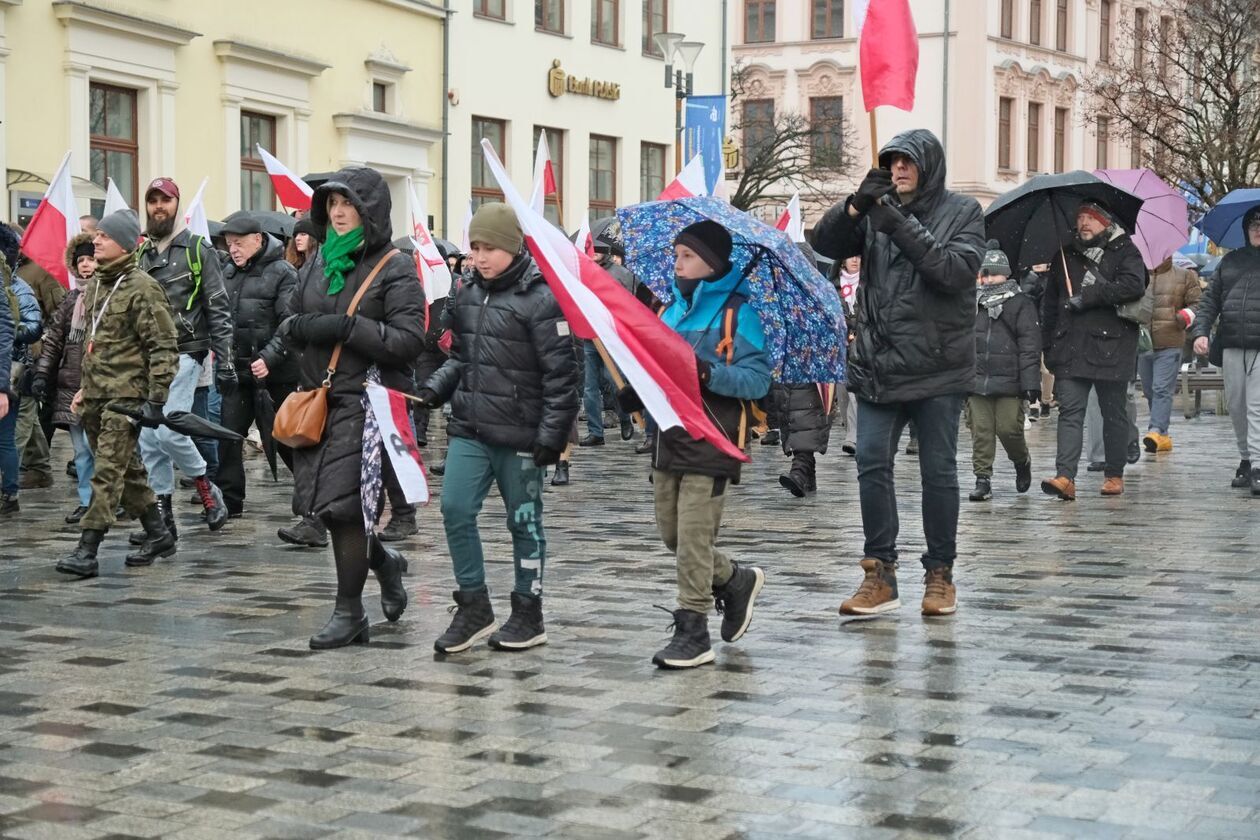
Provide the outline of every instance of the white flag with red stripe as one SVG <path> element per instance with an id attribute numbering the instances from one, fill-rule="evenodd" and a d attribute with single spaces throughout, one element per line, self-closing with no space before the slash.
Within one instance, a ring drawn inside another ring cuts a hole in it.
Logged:
<path id="1" fill-rule="evenodd" d="M 789 201 L 787 207 L 776 223 L 776 227 L 788 234 L 792 241 L 797 243 L 804 242 L 805 238 L 799 191 L 796 191 Z"/>
<path id="2" fill-rule="evenodd" d="M 702 154 L 697 154 L 687 164 L 674 180 L 662 191 L 656 200 L 669 200 L 688 197 L 708 195 L 707 184 L 703 158 Z"/>
<path id="3" fill-rule="evenodd" d="M 415 249 L 418 273 L 425 294 L 426 306 L 449 296 L 452 284 L 452 279 L 449 267 L 435 243 L 425 221 L 426 216 L 416 196 L 411 178 L 409 176 L 406 180 L 409 221 L 412 229 L 409 235 Z"/>
<path id="4" fill-rule="evenodd" d="M 662 431 L 681 428 L 694 439 L 703 439 L 724 453 L 745 462 L 750 459 L 708 419 L 701 399 L 694 352 L 690 345 L 574 244 L 565 235 L 532 208 L 514 187 L 491 145 L 483 139 L 483 153 L 507 201 L 517 215 L 530 250 L 577 338 L 599 339 Z"/>
<path id="5" fill-rule="evenodd" d="M 114 212 L 130 208 L 126 200 L 118 189 L 112 178 L 107 178 L 106 193 L 106 198 L 103 210 L 102 217 L 110 215 Z"/>
<path id="6" fill-rule="evenodd" d="M 69 288 L 71 281 L 65 261 L 65 251 L 68 241 L 79 233 L 79 215 L 73 191 L 70 170 L 70 153 L 67 152 L 21 238 L 20 251 L 58 280 L 64 287 Z"/>
<path id="7" fill-rule="evenodd" d="M 282 205 L 290 209 L 309 210 L 312 202 L 313 189 L 306 183 L 260 145 L 256 143 L 256 149 L 272 182 L 274 190 Z"/>
<path id="8" fill-rule="evenodd" d="M 533 177 L 533 185 L 530 204 L 539 214 L 544 214 L 546 197 L 558 193 L 558 186 L 552 162 L 550 158 L 548 145 L 545 131 L 540 131 L 537 148 Z"/>
<path id="9" fill-rule="evenodd" d="M 592 259 L 596 257 L 593 238 L 589 222 L 589 212 L 584 214 L 575 238 L 575 243 L 586 255 Z"/>
<path id="10" fill-rule="evenodd" d="M 460 241 L 461 253 L 466 254 L 470 253 L 471 249 L 471 244 L 469 240 L 469 229 L 474 213 L 471 199 L 468 203 L 463 220 Z"/>
<path id="11" fill-rule="evenodd" d="M 373 413 L 380 430 L 382 443 L 406 500 L 410 504 L 427 504 L 431 497 L 421 456 L 417 446 L 407 399 L 402 393 L 374 383 L 366 383 L 366 390 Z"/>
<path id="12" fill-rule="evenodd" d="M 187 229 L 193 233 L 201 237 L 209 243 L 210 235 L 207 216 L 204 205 L 204 191 L 208 183 L 208 176 L 203 180 L 189 205 L 184 217 L 184 222 Z"/>

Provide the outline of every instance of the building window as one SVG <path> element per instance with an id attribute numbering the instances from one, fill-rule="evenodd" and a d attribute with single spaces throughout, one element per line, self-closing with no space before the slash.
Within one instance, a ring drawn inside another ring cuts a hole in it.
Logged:
<path id="1" fill-rule="evenodd" d="M 661 58 L 662 54 L 653 37 L 657 34 L 668 31 L 668 0 L 643 0 L 642 53 Z"/>
<path id="2" fill-rule="evenodd" d="M 1169 56 L 1173 46 L 1173 18 L 1169 16 L 1162 16 L 1160 20 L 1159 43 L 1159 73 L 1161 78 L 1168 78 Z"/>
<path id="3" fill-rule="evenodd" d="M 1040 45 L 1042 40 L 1042 4 L 1041 0 L 1030 0 L 1029 7 L 1029 43 L 1035 45 Z"/>
<path id="4" fill-rule="evenodd" d="M 646 202 L 655 200 L 665 188 L 666 178 L 666 163 L 667 147 L 663 145 L 650 143 L 642 143 L 640 158 L 640 201 Z"/>
<path id="5" fill-rule="evenodd" d="M 1069 35 L 1068 26 L 1068 0 L 1057 0 L 1056 17 L 1056 51 L 1065 52 L 1068 50 Z"/>
<path id="6" fill-rule="evenodd" d="M 388 113 L 388 99 L 389 85 L 382 82 L 373 82 L 372 88 L 373 110 L 378 113 Z"/>
<path id="7" fill-rule="evenodd" d="M 1064 108 L 1055 108 L 1054 138 L 1054 172 L 1059 173 L 1066 171 L 1066 153 L 1068 110 Z"/>
<path id="8" fill-rule="evenodd" d="M 1013 99 L 1002 97 L 999 101 L 998 142 L 998 165 L 1000 169 L 1007 170 L 1011 169 L 1012 121 Z"/>
<path id="9" fill-rule="evenodd" d="M 474 208 L 486 203 L 503 200 L 503 194 L 486 162 L 480 145 L 483 138 L 490 141 L 500 159 L 505 160 L 506 121 L 474 116 L 472 120 L 472 186 L 471 193 Z"/>
<path id="10" fill-rule="evenodd" d="M 774 42 L 775 36 L 776 0 L 745 0 L 745 43 L 757 43 Z"/>
<path id="11" fill-rule="evenodd" d="M 92 83 L 90 87 L 90 135 L 89 139 L 91 180 L 104 188 L 111 177 L 130 206 L 136 206 L 138 182 L 137 97 L 136 90 Z"/>
<path id="12" fill-rule="evenodd" d="M 596 135 L 590 135 L 589 178 L 589 217 L 591 221 L 614 214 L 616 209 L 616 185 L 617 177 L 616 158 L 617 142 L 615 138 Z"/>
<path id="13" fill-rule="evenodd" d="M 531 159 L 536 159 L 540 134 L 545 131 L 548 150 L 556 183 L 556 193 L 545 197 L 544 216 L 550 221 L 562 227 L 561 212 L 564 187 L 563 177 L 564 167 L 564 131 L 535 125 L 533 132 L 533 149 Z"/>
<path id="14" fill-rule="evenodd" d="M 506 0 L 475 0 L 474 14 L 481 16 L 501 20 L 506 20 Z"/>
<path id="15" fill-rule="evenodd" d="M 1134 69 L 1138 71 L 1142 70 L 1145 64 L 1145 39 L 1147 35 L 1147 10 L 1139 8 L 1134 10 Z"/>
<path id="16" fill-rule="evenodd" d="M 261 145 L 263 149 L 274 155 L 275 151 L 276 125 L 275 117 L 241 110 L 240 129 L 240 179 L 242 210 L 273 210 L 275 206 L 274 189 L 263 162 L 257 154 L 256 146 Z"/>
<path id="17" fill-rule="evenodd" d="M 1099 117 L 1096 123 L 1096 168 L 1101 169 L 1106 169 L 1109 165 L 1109 119 L 1104 117 Z"/>
<path id="18" fill-rule="evenodd" d="M 1042 106 L 1038 103 L 1029 103 L 1028 108 L 1027 131 L 1027 170 L 1031 173 L 1040 171 L 1040 138 Z"/>
<path id="19" fill-rule="evenodd" d="M 1130 160 L 1130 168 L 1141 168 L 1143 165 L 1143 150 L 1140 136 L 1134 131 L 1131 137 Z"/>
<path id="20" fill-rule="evenodd" d="M 1100 9 L 1100 21 L 1099 60 L 1103 63 L 1109 63 L 1111 56 L 1112 24 L 1112 0 L 1101 0 Z"/>
<path id="21" fill-rule="evenodd" d="M 592 21 L 591 34 L 592 42 L 614 47 L 620 45 L 619 30 L 620 5 L 619 0 L 592 0 Z"/>
<path id="22" fill-rule="evenodd" d="M 810 120 L 812 132 L 811 161 L 815 166 L 839 168 L 843 147 L 843 137 L 844 117 L 842 97 L 816 97 L 810 99 Z"/>
<path id="23" fill-rule="evenodd" d="M 812 0 L 812 19 L 811 38 L 818 39 L 843 38 L 844 34 L 844 0 Z"/>
<path id="24" fill-rule="evenodd" d="M 564 0 L 535 0 L 535 24 L 537 30 L 558 34 L 564 34 Z"/>
<path id="25" fill-rule="evenodd" d="M 774 131 L 775 104 L 773 99 L 759 99 L 755 100 L 746 100 L 743 105 L 741 130 L 743 143 L 743 158 L 745 166 L 750 165 L 772 142 Z"/>
<path id="26" fill-rule="evenodd" d="M 1008 39 L 1012 39 L 1014 34 L 1014 0 L 1001 0 L 1000 23 L 1000 34 L 1002 38 Z"/>

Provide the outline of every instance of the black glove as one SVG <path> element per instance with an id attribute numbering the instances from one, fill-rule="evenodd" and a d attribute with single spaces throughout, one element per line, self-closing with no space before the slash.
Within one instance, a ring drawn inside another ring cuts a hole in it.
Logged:
<path id="1" fill-rule="evenodd" d="M 36 375 L 32 377 L 30 385 L 30 395 L 38 399 L 42 398 L 47 394 L 48 381 L 47 377 L 43 375 Z"/>
<path id="2" fill-rule="evenodd" d="M 557 464 L 560 460 L 563 451 L 539 444 L 533 448 L 533 461 L 537 467 L 543 467 Z"/>
<path id="3" fill-rule="evenodd" d="M 645 406 L 636 391 L 631 386 L 627 386 L 616 392 L 616 398 L 619 405 L 624 412 L 631 414 L 641 412 L 645 410 Z"/>
<path id="4" fill-rule="evenodd" d="M 1068 309 L 1074 312 L 1081 312 L 1085 307 L 1081 296 L 1078 294 L 1070 297 L 1067 301 L 1067 305 Z"/>
<path id="5" fill-rule="evenodd" d="M 873 206 L 867 215 L 871 224 L 877 231 L 887 234 L 893 233 L 905 220 L 905 214 L 892 202 L 880 201 Z"/>
<path id="6" fill-rule="evenodd" d="M 349 334 L 352 324 L 352 317 L 340 314 L 298 314 L 285 321 L 288 325 L 288 333 L 294 340 L 307 344 L 331 346 L 343 341 Z"/>
<path id="7" fill-rule="evenodd" d="M 239 384 L 239 380 L 234 365 L 228 364 L 217 366 L 215 373 L 215 385 L 220 394 L 227 396 L 233 394 L 237 391 Z"/>
<path id="8" fill-rule="evenodd" d="M 427 409 L 438 408 L 441 404 L 441 400 L 435 391 L 423 387 L 416 396 L 418 404 Z"/>
<path id="9" fill-rule="evenodd" d="M 1040 389 L 1036 390 L 1028 390 L 1023 392 L 1024 399 L 1030 404 L 1040 402 L 1041 396 Z"/>
<path id="10" fill-rule="evenodd" d="M 140 425 L 152 428 L 156 428 L 164 422 L 164 404 L 150 401 L 146 401 L 141 408 Z"/>
<path id="11" fill-rule="evenodd" d="M 710 381 L 712 369 L 711 363 L 697 357 L 696 364 L 698 375 L 698 380 L 701 385 L 707 385 Z"/>
<path id="12" fill-rule="evenodd" d="M 865 214 L 873 207 L 880 197 L 893 191 L 892 176 L 890 170 L 874 168 L 869 171 L 856 192 L 849 199 L 850 206 L 861 214 Z"/>

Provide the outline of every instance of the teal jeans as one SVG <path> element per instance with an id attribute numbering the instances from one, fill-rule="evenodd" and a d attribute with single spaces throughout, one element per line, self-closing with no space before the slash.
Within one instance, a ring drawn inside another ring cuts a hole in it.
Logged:
<path id="1" fill-rule="evenodd" d="M 456 579 L 460 590 L 475 590 L 485 585 L 485 560 L 476 520 L 493 481 L 498 487 L 507 512 L 507 527 L 512 536 L 515 571 L 515 591 L 524 594 L 541 595 L 546 545 L 543 524 L 542 488 L 545 471 L 533 463 L 532 456 L 507 447 L 493 446 L 475 440 L 457 437 L 450 440 L 441 498 L 443 521 Z"/>

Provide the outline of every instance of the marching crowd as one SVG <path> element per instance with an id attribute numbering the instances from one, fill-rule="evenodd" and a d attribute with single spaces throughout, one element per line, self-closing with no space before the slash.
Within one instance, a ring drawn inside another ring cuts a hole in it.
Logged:
<path id="1" fill-rule="evenodd" d="M 431 412 L 444 412 L 449 451 L 430 471 L 442 475 L 441 512 L 456 585 L 451 625 L 434 643 L 440 654 L 456 655 L 483 640 L 503 651 L 545 644 L 543 484 L 568 485 L 572 448 L 605 445 L 605 410 L 615 413 L 619 436 L 649 456 L 658 533 L 678 568 L 673 637 L 652 659 L 662 668 L 689 668 L 714 660 L 707 615 L 717 607 L 722 641 L 735 643 L 749 627 L 766 572 L 727 556 L 717 545 L 727 489 L 741 480 L 739 459 L 678 429 L 657 429 L 594 343 L 575 339 L 507 204 L 485 204 L 471 218 L 468 254 L 441 246 L 458 282 L 449 299 L 426 303 L 413 256 L 393 242 L 389 188 L 375 170 L 352 166 L 317 187 L 310 210 L 283 239 L 267 231 L 255 213 L 234 212 L 211 242 L 180 226 L 180 186 L 160 177 L 144 191 L 143 219 L 128 209 L 82 223 L 65 252 L 71 290 L 19 254 L 19 232 L 0 224 L 0 518 L 24 528 L 18 492 L 54 483 L 49 443 L 58 428 L 70 435 L 76 496 L 65 521 L 80 528 L 78 544 L 57 562 L 57 571 L 81 580 L 99 574 L 98 549 L 117 520 L 136 519 L 126 566 L 143 567 L 177 552 L 176 492 L 190 490 L 212 533 L 248 512 L 243 437 L 255 423 L 270 438 L 273 414 L 314 424 L 310 440 L 276 430 L 275 452 L 294 476 L 293 524 L 277 534 L 287 544 L 332 548 L 338 585 L 332 617 L 309 642 L 316 649 L 368 642 L 370 624 L 361 600 L 370 571 L 379 582 L 383 613 L 392 622 L 407 608 L 406 559 L 389 545 L 416 533 L 415 508 L 406 502 L 366 406 L 365 381 L 412 395 L 417 444 L 427 443 Z M 990 238 L 979 203 L 947 189 L 943 148 L 930 132 L 915 129 L 892 139 L 856 191 L 826 213 L 801 249 L 815 263 L 825 257 L 847 319 L 846 383 L 774 384 L 763 327 L 729 229 L 709 219 L 686 226 L 673 240 L 673 293 L 659 301 L 624 265 L 626 245 L 611 227 L 595 239 L 598 262 L 690 345 L 705 412 L 737 448 L 746 449 L 754 432 L 792 458 L 779 483 L 796 498 L 816 492 L 816 456 L 828 450 L 833 423 L 844 427 L 843 452 L 855 458 L 864 536 L 861 585 L 839 608 L 846 617 L 877 616 L 898 608 L 898 508 L 893 466 L 908 426 L 921 477 L 925 616 L 956 611 L 959 425 L 971 428 L 975 503 L 992 498 L 997 442 L 1012 462 L 1017 493 L 1031 489 L 1034 473 L 1023 431 L 1057 409 L 1057 457 L 1040 486 L 1049 496 L 1075 501 L 1087 429 L 1089 470 L 1102 472 L 1101 495 L 1123 495 L 1125 468 L 1141 455 L 1171 451 L 1170 411 L 1187 344 L 1221 368 L 1241 461 L 1232 483 L 1259 497 L 1260 442 L 1260 208 L 1243 219 L 1249 244 L 1226 255 L 1205 290 L 1194 272 L 1171 259 L 1151 271 L 1108 202 L 1089 198 L 1075 208 L 1075 228 L 1049 263 L 1020 267 Z M 496 621 L 477 522 L 492 484 L 503 497 L 515 571 L 505 622 Z M 1135 427 L 1133 383 L 1139 377 L 1150 415 L 1144 436 Z M 376 528 L 384 500 L 391 509 L 386 527 Z"/>

